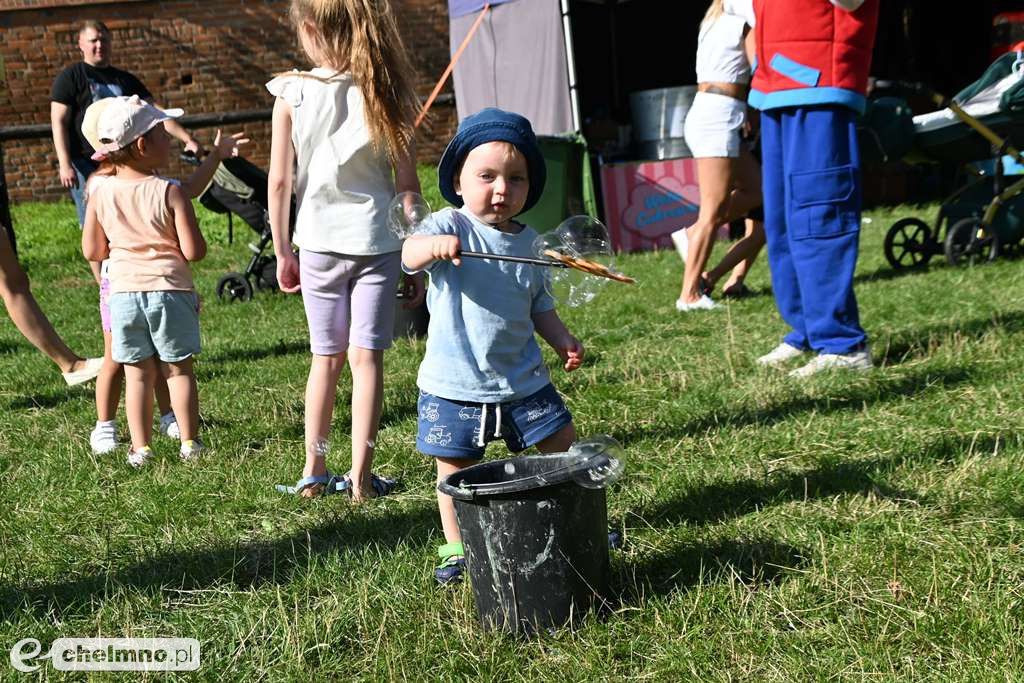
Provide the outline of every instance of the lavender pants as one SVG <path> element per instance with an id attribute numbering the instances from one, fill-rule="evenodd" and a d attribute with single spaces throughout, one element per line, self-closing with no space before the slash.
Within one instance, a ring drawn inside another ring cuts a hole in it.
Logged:
<path id="1" fill-rule="evenodd" d="M 299 256 L 301 289 L 309 330 L 311 352 L 318 355 L 332 355 L 347 351 L 350 344 L 364 349 L 381 350 L 388 348 L 392 344 L 397 287 L 400 271 L 400 252 L 364 256 L 314 252 L 301 249 Z"/>

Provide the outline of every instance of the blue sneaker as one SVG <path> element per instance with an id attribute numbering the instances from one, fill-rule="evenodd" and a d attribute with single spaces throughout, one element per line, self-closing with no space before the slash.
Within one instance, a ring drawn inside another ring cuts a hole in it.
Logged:
<path id="1" fill-rule="evenodd" d="M 462 542 L 445 543 L 437 549 L 442 562 L 434 571 L 435 578 L 439 584 L 444 585 L 461 581 L 466 568 L 466 563 Z"/>

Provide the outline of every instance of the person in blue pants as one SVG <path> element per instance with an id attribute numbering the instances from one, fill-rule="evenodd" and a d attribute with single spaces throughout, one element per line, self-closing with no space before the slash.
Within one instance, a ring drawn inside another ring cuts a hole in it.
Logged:
<path id="1" fill-rule="evenodd" d="M 757 62 L 749 102 L 761 111 L 762 180 L 768 257 L 776 303 L 781 316 L 791 329 L 776 348 L 758 359 L 759 364 L 778 367 L 811 351 L 817 355 L 789 374 L 803 378 L 831 368 L 865 370 L 873 367 L 866 333 L 862 329 L 853 288 L 853 276 L 857 260 L 861 207 L 860 164 L 855 131 L 855 117 L 862 110 L 878 13 L 878 0 L 754 0 Z"/>

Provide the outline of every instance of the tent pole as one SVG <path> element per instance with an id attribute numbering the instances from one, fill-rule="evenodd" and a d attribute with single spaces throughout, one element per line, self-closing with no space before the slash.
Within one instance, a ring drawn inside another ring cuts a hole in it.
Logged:
<path id="1" fill-rule="evenodd" d="M 578 133 L 582 132 L 577 78 L 576 73 L 572 34 L 570 23 L 569 0 L 560 0 L 563 25 L 563 32 L 566 55 L 572 119 L 574 132 Z"/>

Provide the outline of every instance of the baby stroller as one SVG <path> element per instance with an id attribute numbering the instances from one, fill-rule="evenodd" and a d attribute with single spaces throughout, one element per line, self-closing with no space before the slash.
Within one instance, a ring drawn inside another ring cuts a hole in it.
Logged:
<path id="1" fill-rule="evenodd" d="M 238 215 L 259 237 L 257 242 L 247 244 L 253 255 L 243 272 L 228 272 L 219 279 L 216 291 L 219 299 L 226 302 L 247 301 L 252 299 L 254 288 L 260 290 L 277 290 L 276 259 L 273 254 L 264 253 L 272 242 L 267 205 L 268 174 L 241 156 L 222 160 L 210 184 L 199 198 L 199 202 L 210 211 L 228 216 L 229 242 L 233 241 L 233 215 Z M 200 163 L 194 155 L 187 154 L 182 156 L 183 160 L 194 165 Z"/>
<path id="2" fill-rule="evenodd" d="M 1024 42 L 994 61 L 980 79 L 957 94 L 945 109 L 909 119 L 909 108 L 904 105 L 896 114 L 906 120 L 889 128 L 902 129 L 907 146 L 905 157 L 908 162 L 955 162 L 961 164 L 972 177 L 941 203 L 933 228 L 922 218 L 910 217 L 898 221 L 890 227 L 884 242 L 885 256 L 894 269 L 924 267 L 934 255 L 943 254 L 950 265 L 994 260 L 1000 253 L 1009 254 L 1024 248 L 1024 177 L 1013 183 L 1004 173 L 1003 159 L 1009 157 L 1019 164 L 1024 162 L 1018 147 L 1024 143 L 1024 46 Z M 995 158 L 991 171 L 983 171 L 970 162 L 986 162 Z M 942 97 L 931 93 L 932 98 L 942 107 Z M 889 110 L 899 110 L 900 106 L 889 106 Z"/>

